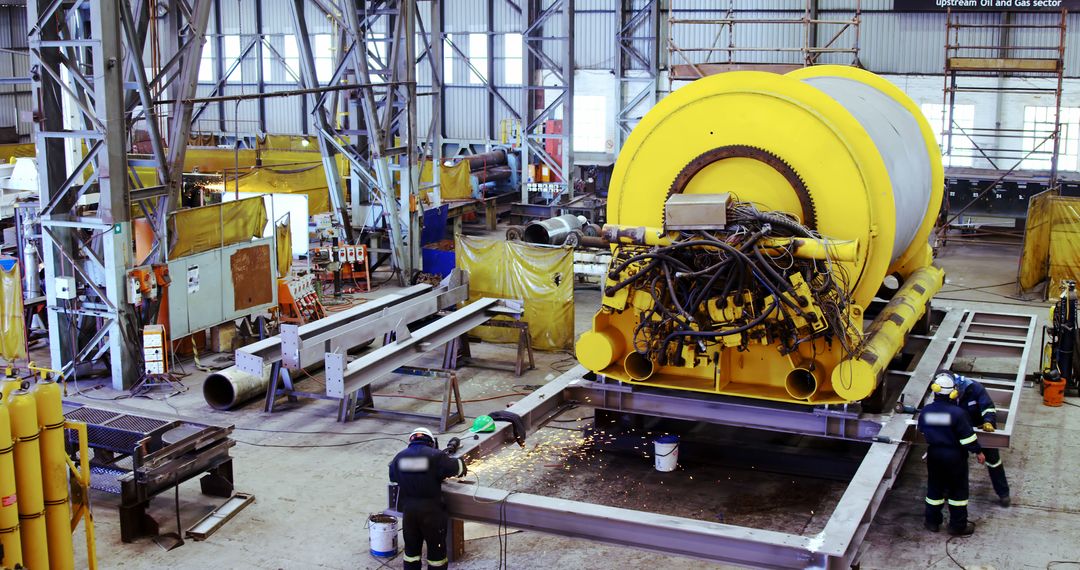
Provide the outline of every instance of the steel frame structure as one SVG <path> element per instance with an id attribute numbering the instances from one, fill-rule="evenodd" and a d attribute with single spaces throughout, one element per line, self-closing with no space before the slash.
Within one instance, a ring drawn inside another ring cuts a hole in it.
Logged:
<path id="1" fill-rule="evenodd" d="M 194 90 L 211 0 L 169 0 L 162 5 L 140 0 L 65 2 L 58 0 L 28 0 L 27 10 L 32 78 L 34 133 L 38 160 L 44 264 L 47 284 L 53 285 L 60 276 L 74 279 L 76 299 L 59 300 L 56 287 L 49 287 L 47 295 L 51 367 L 69 373 L 81 362 L 97 360 L 109 354 L 113 388 L 126 389 L 139 377 L 135 311 L 126 299 L 125 280 L 132 261 L 131 206 L 136 204 L 150 222 L 155 236 L 150 261 L 163 260 L 167 243 L 166 221 L 179 202 L 182 168 L 189 134 Z M 146 129 L 153 152 L 149 159 L 131 156 L 132 131 L 137 128 Z M 154 167 L 158 184 L 144 189 L 133 171 L 136 166 Z M 149 73 L 143 56 L 149 53 L 161 54 L 149 63 Z M 96 207 L 79 205 L 96 193 Z"/>
<path id="2" fill-rule="evenodd" d="M 680 17 L 677 3 L 673 0 L 669 9 L 667 46 L 669 70 L 669 90 L 674 80 L 692 80 L 720 72 L 747 69 L 785 70 L 818 64 L 821 56 L 830 56 L 831 62 L 860 66 L 859 49 L 861 14 L 861 0 L 853 0 L 851 7 L 833 7 L 828 10 L 838 15 L 834 17 L 822 17 L 818 0 L 803 0 L 802 7 L 790 10 L 791 17 L 775 16 L 745 15 L 746 8 L 736 8 L 736 0 L 728 0 L 726 8 L 718 6 L 715 11 L 724 15 L 716 17 Z M 756 27 L 767 26 L 781 31 L 795 27 L 801 28 L 802 45 L 776 46 L 736 44 L 737 29 L 746 26 Z M 688 26 L 701 27 L 715 27 L 716 33 L 711 45 L 687 45 L 679 36 L 675 29 Z M 836 30 L 823 43 L 818 36 L 823 26 Z M 719 45 L 725 37 L 728 45 Z"/>
<path id="3" fill-rule="evenodd" d="M 422 141 L 433 161 L 441 161 L 440 124 L 441 71 L 435 55 L 441 55 L 441 44 L 433 46 L 431 40 L 441 29 L 441 4 L 436 0 L 429 0 L 432 32 L 425 27 L 418 8 L 419 0 L 367 0 L 358 4 L 336 0 L 311 0 L 333 25 L 341 42 L 333 75 L 325 87 L 356 86 L 345 96 L 311 95 L 309 102 L 338 225 L 351 243 L 353 228 L 365 228 L 368 217 L 362 200 L 372 197 L 388 227 L 391 257 L 402 283 L 408 283 L 420 266 L 420 150 Z M 305 12 L 306 0 L 292 0 L 292 15 L 297 38 L 302 86 L 318 87 L 312 44 Z M 431 123 L 422 136 L 418 128 L 417 64 L 426 58 L 432 68 L 432 86 L 423 96 L 432 102 Z M 352 180 L 351 217 L 336 156 L 340 155 L 348 161 L 348 173 Z M 417 44 L 418 32 L 423 45 L 418 59 Z M 344 114 L 346 121 L 335 120 Z"/>
<path id="4" fill-rule="evenodd" d="M 660 0 L 620 0 L 617 9 L 616 60 L 614 65 L 616 94 L 614 99 L 616 107 L 615 152 L 620 150 L 625 139 L 651 106 L 658 100 L 660 56 Z"/>
<path id="5" fill-rule="evenodd" d="M 958 209 L 946 202 L 944 206 L 946 219 L 937 232 L 941 236 L 971 208 L 1013 174 L 1027 160 L 1034 156 L 1045 157 L 1048 162 L 1047 186 L 1054 191 L 1058 185 L 1062 130 L 1061 113 L 1064 78 L 1068 14 L 1067 10 L 1060 11 L 1057 22 L 1037 23 L 1016 23 L 1014 12 L 1002 12 L 999 23 L 972 22 L 965 13 L 946 11 L 946 32 L 942 122 L 940 126 L 943 156 L 947 159 L 960 156 L 984 161 L 1001 175 Z M 1054 119 L 1034 131 L 1000 127 L 1000 115 L 1004 97 L 1011 94 L 1050 98 Z M 964 127 L 956 121 L 957 95 L 988 94 L 997 97 L 999 120 L 993 127 Z M 982 39 L 988 29 L 998 32 L 996 45 L 987 45 Z M 994 78 L 997 85 L 982 85 L 979 79 Z M 1022 85 L 1012 86 L 1004 84 L 1011 79 L 1023 81 Z M 967 144 L 957 145 L 956 137 L 967 140 Z M 1031 148 L 1026 151 L 1020 143 L 1028 141 Z M 1020 45 L 1015 45 L 1013 37 L 1021 35 Z M 1040 37 L 1033 46 L 1028 37 Z"/>
<path id="6" fill-rule="evenodd" d="M 910 415 L 900 410 L 879 415 L 858 414 L 843 408 L 813 408 L 755 403 L 735 398 L 678 396 L 661 390 L 639 389 L 629 385 L 604 383 L 579 365 L 508 408 L 520 416 L 531 434 L 573 404 L 614 412 L 648 415 L 829 438 L 838 438 L 865 443 L 868 449 L 822 531 L 812 537 L 553 498 L 490 487 L 449 482 L 443 484 L 443 496 L 451 517 L 598 541 L 719 562 L 770 568 L 847 568 L 857 564 L 862 541 L 908 455 L 913 438 Z M 933 373 L 942 365 L 955 365 L 967 355 L 991 355 L 1022 359 L 1015 375 L 990 389 L 997 403 L 1008 397 L 1009 412 L 1001 415 L 1008 429 L 1014 422 L 1028 357 L 1034 341 L 1035 317 L 948 307 L 932 336 L 917 337 L 909 351 L 918 358 L 905 373 L 897 402 L 923 402 Z M 513 426 L 499 421 L 495 432 L 467 440 L 456 455 L 472 460 L 493 453 L 514 440 Z M 1008 433 L 979 433 L 980 441 L 988 445 L 1008 444 Z M 449 539 L 456 546 L 460 536 Z"/>
<path id="7" fill-rule="evenodd" d="M 522 177 L 521 202 L 528 205 L 530 198 L 527 183 L 532 179 L 529 175 L 530 163 L 547 166 L 558 178 L 561 189 L 551 201 L 556 203 L 563 194 L 573 199 L 573 185 L 571 181 L 573 154 L 572 144 L 574 65 L 574 4 L 572 0 L 524 0 L 522 7 L 523 25 L 523 74 L 521 118 Z M 545 132 L 547 122 L 559 116 L 563 125 L 559 133 Z M 547 147 L 548 141 L 554 141 L 560 146 L 554 154 Z"/>

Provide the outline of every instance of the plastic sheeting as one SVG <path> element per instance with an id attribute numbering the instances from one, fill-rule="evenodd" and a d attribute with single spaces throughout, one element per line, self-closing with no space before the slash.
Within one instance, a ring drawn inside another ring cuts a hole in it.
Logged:
<path id="1" fill-rule="evenodd" d="M 524 320 L 528 323 L 533 347 L 542 350 L 566 350 L 572 348 L 574 339 L 573 248 L 536 246 L 524 243 L 457 235 L 456 240 L 457 266 L 469 274 L 470 300 L 485 297 L 523 299 L 525 309 Z M 488 342 L 517 342 L 518 330 L 492 327 L 479 327 L 471 333 Z"/>
<path id="2" fill-rule="evenodd" d="M 36 156 L 36 147 L 34 143 L 14 143 L 12 144 L 0 144 L 0 161 L 7 163 L 13 158 L 32 157 Z"/>
<path id="3" fill-rule="evenodd" d="M 262 236 L 267 223 L 267 213 L 263 198 L 259 196 L 226 203 L 178 211 L 170 220 L 170 235 L 175 237 L 169 255 L 170 260 L 177 258 L 251 240 Z"/>
<path id="4" fill-rule="evenodd" d="M 1080 280 L 1080 198 L 1065 197 L 1045 192 L 1030 198 L 1022 257 L 1018 279 L 1022 290 L 1028 291 L 1049 278 L 1046 290 L 1047 298 L 1056 298 L 1060 292 L 1060 284 L 1063 279 Z"/>
<path id="5" fill-rule="evenodd" d="M 292 238 L 291 225 L 287 218 L 284 222 L 275 225 L 275 231 L 278 274 L 281 278 L 288 276 L 293 259 Z"/>
<path id="6" fill-rule="evenodd" d="M 0 268 L 0 321 L 0 356 L 9 361 L 21 358 L 27 358 L 26 347 L 26 339 L 23 306 L 23 295 L 19 268 L 16 263 L 9 272 Z"/>
<path id="7" fill-rule="evenodd" d="M 464 160 L 453 166 L 440 165 L 440 195 L 442 200 L 463 200 L 472 198 L 472 188 L 468 161 Z M 432 163 L 429 159 L 424 165 L 421 175 L 421 184 L 428 184 L 432 182 Z"/>

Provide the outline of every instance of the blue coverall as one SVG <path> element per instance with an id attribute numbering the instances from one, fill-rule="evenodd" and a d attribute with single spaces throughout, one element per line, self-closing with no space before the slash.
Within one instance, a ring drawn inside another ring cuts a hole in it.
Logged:
<path id="1" fill-rule="evenodd" d="M 974 426 L 979 426 L 988 423 L 997 428 L 996 406 L 983 385 L 972 379 L 960 376 L 957 380 L 957 389 L 961 392 L 958 401 L 958 405 L 967 412 L 970 423 Z M 1010 491 L 999 449 L 988 448 L 983 450 L 986 460 L 986 465 L 994 489 L 997 495 L 1002 498 L 1009 497 Z"/>
<path id="2" fill-rule="evenodd" d="M 943 507 L 947 499 L 949 507 L 949 525 L 952 530 L 961 531 L 967 526 L 967 508 L 969 496 L 967 452 L 979 453 L 981 448 L 964 410 L 943 396 L 937 396 L 934 401 L 923 408 L 918 421 L 918 429 L 923 435 L 928 445 L 927 462 L 928 477 L 926 498 L 925 519 L 928 525 L 938 526 L 943 522 Z"/>
<path id="3" fill-rule="evenodd" d="M 428 568 L 444 568 L 447 564 L 447 549 L 446 538 L 448 523 L 448 515 L 442 500 L 441 485 L 443 480 L 449 477 L 460 477 L 466 474 L 466 464 L 460 459 L 454 458 L 423 439 L 411 442 L 407 448 L 396 455 L 389 467 L 389 479 L 399 485 L 398 509 L 403 513 L 404 570 L 420 570 L 422 566 L 422 547 L 426 542 Z"/>

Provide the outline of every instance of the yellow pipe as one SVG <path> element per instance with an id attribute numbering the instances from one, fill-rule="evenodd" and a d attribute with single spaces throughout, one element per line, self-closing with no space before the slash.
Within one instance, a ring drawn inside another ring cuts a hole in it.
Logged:
<path id="1" fill-rule="evenodd" d="M 42 491 L 41 458 L 39 446 L 39 431 L 35 401 L 32 393 L 21 389 L 12 393 L 11 399 L 8 404 L 12 434 L 15 440 L 14 451 L 15 476 L 23 558 L 23 562 L 26 567 L 35 570 L 49 570 L 48 548 Z"/>
<path id="2" fill-rule="evenodd" d="M 0 547 L 4 551 L 0 561 L 0 568 L 13 568 L 22 563 L 22 559 L 16 489 L 10 418 L 6 400 L 0 400 Z"/>
<path id="3" fill-rule="evenodd" d="M 837 240 L 798 238 L 767 238 L 760 241 L 763 248 L 767 250 L 785 249 L 789 249 L 794 257 L 805 259 L 825 260 L 852 263 L 858 260 L 860 251 L 858 240 Z"/>
<path id="4" fill-rule="evenodd" d="M 864 342 L 859 351 L 843 360 L 834 370 L 832 376 L 833 387 L 837 394 L 850 401 L 860 400 L 870 395 L 877 386 L 881 374 L 903 346 L 905 337 L 925 312 L 933 295 L 939 291 L 943 283 L 944 272 L 936 267 L 928 266 L 913 272 L 886 306 L 870 325 Z"/>
<path id="5" fill-rule="evenodd" d="M 90 472 L 88 437 L 87 427 L 84 422 L 66 421 L 65 428 L 73 431 L 77 434 L 79 466 L 77 467 L 69 456 L 65 458 L 67 464 L 73 480 L 80 487 L 79 499 L 76 503 L 71 523 L 71 529 L 73 532 L 81 519 L 84 523 L 86 542 L 87 570 L 96 570 L 96 542 L 93 516 L 89 501 L 90 487 Z"/>
<path id="6" fill-rule="evenodd" d="M 51 570 L 74 570 L 74 554 L 70 524 L 71 518 L 64 432 L 65 419 L 63 414 L 61 389 L 55 382 L 47 381 L 36 384 L 34 391 L 38 421 L 42 431 L 40 443 L 43 492 L 48 543 L 49 562 Z"/>

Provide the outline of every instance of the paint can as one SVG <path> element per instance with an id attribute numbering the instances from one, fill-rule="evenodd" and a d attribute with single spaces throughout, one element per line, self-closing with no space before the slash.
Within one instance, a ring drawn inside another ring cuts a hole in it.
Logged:
<path id="1" fill-rule="evenodd" d="M 679 435 L 664 435 L 654 440 L 654 461 L 656 470 L 662 472 L 670 472 L 675 470 L 678 462 Z"/>
<path id="2" fill-rule="evenodd" d="M 372 514 L 368 519 L 370 551 L 373 556 L 389 558 L 395 556 L 398 551 L 398 521 L 396 517 L 383 514 Z"/>

